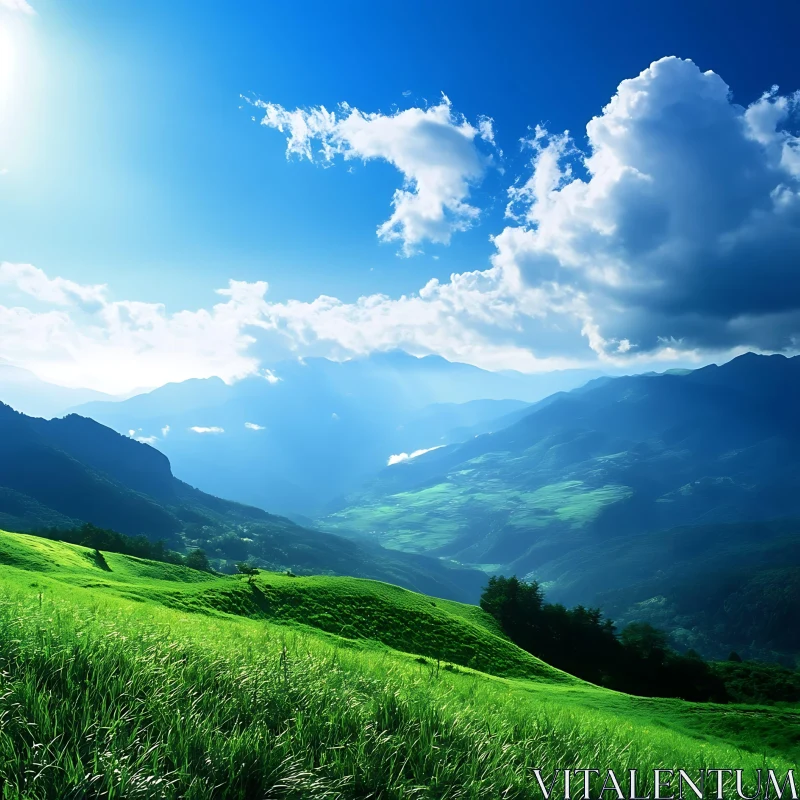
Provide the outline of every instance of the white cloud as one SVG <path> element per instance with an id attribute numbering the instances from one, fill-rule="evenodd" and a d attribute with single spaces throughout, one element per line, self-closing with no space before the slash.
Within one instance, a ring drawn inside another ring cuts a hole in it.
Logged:
<path id="1" fill-rule="evenodd" d="M 161 431 L 162 437 L 166 438 L 170 431 L 171 430 L 169 425 L 165 425 L 165 426 L 161 428 Z"/>
<path id="2" fill-rule="evenodd" d="M 796 349 L 800 341 L 800 140 L 788 130 L 800 104 L 799 94 L 780 96 L 775 88 L 745 109 L 735 104 L 724 80 L 713 72 L 701 72 L 693 62 L 669 57 L 654 63 L 637 77 L 622 82 L 609 104 L 586 125 L 590 151 L 580 155 L 567 134 L 552 136 L 538 127 L 530 143 L 535 151 L 530 179 L 511 189 L 509 214 L 519 222 L 497 235 L 494 265 L 529 289 L 555 286 L 572 296 L 572 315 L 581 320 L 584 337 L 601 357 L 636 359 L 739 348 Z"/>
<path id="3" fill-rule="evenodd" d="M 387 462 L 387 466 L 391 466 L 412 459 L 416 458 L 426 453 L 439 449 L 445 445 L 439 445 L 430 448 L 417 450 L 409 454 L 404 452 L 399 454 L 391 455 Z"/>
<path id="4" fill-rule="evenodd" d="M 3 262 L 0 265 L 0 286 L 9 286 L 42 302 L 61 306 L 79 304 L 89 307 L 98 307 L 106 301 L 107 285 L 83 285 L 58 277 L 51 279 L 40 269 L 32 265 Z"/>
<path id="5" fill-rule="evenodd" d="M 403 176 L 403 186 L 394 192 L 391 217 L 379 226 L 377 232 L 382 241 L 401 241 L 403 254 L 407 256 L 419 252 L 423 241 L 448 244 L 453 233 L 469 229 L 479 215 L 479 209 L 468 202 L 471 187 L 480 182 L 491 159 L 477 144 L 481 141 L 493 146 L 494 140 L 492 121 L 482 116 L 475 126 L 453 111 L 449 99 L 443 95 L 441 102 L 428 108 L 412 108 L 390 114 L 365 113 L 346 104 L 340 105 L 338 111 L 330 112 L 322 106 L 290 111 L 279 105 L 258 100 L 250 102 L 264 113 L 260 124 L 287 133 L 287 155 L 330 164 L 338 154 L 345 159 L 386 160 L 397 168 Z"/>
<path id="6" fill-rule="evenodd" d="M 14 12 L 18 12 L 29 15 L 35 15 L 36 13 L 32 6 L 25 0 L 0 0 L 0 7 Z"/>
<path id="7" fill-rule="evenodd" d="M 209 427 L 198 426 L 194 426 L 189 428 L 189 430 L 198 434 L 220 434 L 224 433 L 224 428 L 220 427 L 213 426 Z"/>
<path id="8" fill-rule="evenodd" d="M 0 357 L 31 370 L 44 379 L 66 386 L 85 386 L 117 394 L 172 381 L 217 376 L 228 382 L 258 372 L 259 360 L 247 352 L 255 340 L 248 331 L 251 321 L 263 321 L 267 284 L 231 281 L 228 287 L 217 291 L 224 300 L 210 308 L 169 313 L 162 304 L 109 299 L 105 286 L 86 286 L 61 278 L 49 278 L 36 267 L 3 263 L 0 267 L 0 287 L 32 297 L 44 308 L 36 310 L 23 306 L 0 303 Z"/>
<path id="9" fill-rule="evenodd" d="M 230 282 L 213 307 L 168 313 L 162 304 L 110 299 L 110 288 L 51 277 L 30 264 L 0 264 L 0 287 L 14 300 L 33 298 L 36 308 L 0 303 L 0 357 L 55 383 L 119 392 L 215 374 L 228 382 L 256 374 L 273 384 L 281 379 L 262 365 L 288 357 L 322 356 L 339 359 L 400 348 L 419 356 L 433 354 L 487 368 L 534 372 L 596 364 L 598 358 L 617 363 L 655 364 L 655 360 L 705 361 L 749 349 L 800 350 L 800 140 L 791 133 L 800 97 L 771 91 L 745 109 L 735 105 L 722 78 L 679 59 L 664 59 L 620 86 L 614 98 L 587 126 L 589 153 L 582 154 L 567 134 L 551 136 L 540 126 L 530 136 L 531 173 L 510 189 L 507 227 L 494 238 L 496 251 L 488 268 L 430 281 L 417 292 L 395 297 L 374 293 L 348 303 L 324 294 L 311 301 L 269 302 L 266 282 Z M 475 146 L 480 130 L 459 119 L 445 102 L 428 110 L 412 109 L 391 116 L 367 115 L 348 109 L 333 115 L 323 109 L 293 112 L 263 104 L 271 124 L 288 132 L 290 152 L 313 158 L 386 158 L 414 177 L 416 198 L 464 178 L 464 163 L 486 167 Z M 432 146 L 413 161 L 408 138 Z M 442 143 L 453 139 L 459 146 L 452 152 Z"/>
<path id="10" fill-rule="evenodd" d="M 530 372 L 574 366 L 576 362 L 553 353 L 539 358 L 530 350 L 529 329 L 533 324 L 542 328 L 541 340 L 546 342 L 552 324 L 547 317 L 561 313 L 563 305 L 571 306 L 574 300 L 566 291 L 548 288 L 523 290 L 498 267 L 486 270 L 452 275 L 448 283 L 431 280 L 418 293 L 394 298 L 383 295 L 364 296 L 352 303 L 345 303 L 333 297 L 321 296 L 310 302 L 290 301 L 266 305 L 262 324 L 284 338 L 286 346 L 305 355 L 321 355 L 338 358 L 400 348 L 417 355 L 439 354 L 451 360 L 467 362 L 489 369 L 517 369 Z M 580 325 L 576 323 L 573 338 L 580 342 Z"/>
<path id="11" fill-rule="evenodd" d="M 135 437 L 136 441 L 147 444 L 152 446 L 159 440 L 157 436 L 152 435 L 150 436 L 139 436 Z"/>
<path id="12" fill-rule="evenodd" d="M 278 377 L 272 370 L 265 368 L 262 373 L 267 382 L 271 384 L 276 384 L 282 380 L 282 378 Z"/>
<path id="13" fill-rule="evenodd" d="M 249 422 L 245 422 L 243 426 L 247 429 L 257 431 L 266 430 L 265 426 L 260 425 L 256 423 Z"/>

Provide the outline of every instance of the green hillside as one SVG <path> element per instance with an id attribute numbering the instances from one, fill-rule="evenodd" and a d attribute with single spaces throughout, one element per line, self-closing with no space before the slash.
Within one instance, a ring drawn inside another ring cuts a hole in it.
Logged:
<path id="1" fill-rule="evenodd" d="M 660 532 L 683 526 L 757 522 L 800 516 L 800 431 L 795 403 L 800 389 L 800 357 L 760 356 L 750 353 L 724 364 L 682 373 L 651 374 L 593 381 L 580 389 L 546 398 L 509 426 L 389 467 L 317 521 L 324 530 L 377 542 L 389 548 L 451 559 L 464 565 L 553 582 L 551 596 L 569 604 L 594 602 L 589 580 L 573 568 L 563 581 L 560 567 L 574 555 L 594 546 L 597 555 L 610 538 L 650 536 L 656 552 Z M 792 549 L 791 561 L 800 566 L 800 547 Z M 608 561 L 588 561 L 589 568 Z M 759 547 L 755 533 L 750 544 Z"/>
<path id="2" fill-rule="evenodd" d="M 293 578 L 281 573 L 265 573 L 251 583 L 239 577 L 213 575 L 184 567 L 139 559 L 112 553 L 103 553 L 101 562 L 90 549 L 28 535 L 2 532 L 0 539 L 0 565 L 37 573 L 62 585 L 103 591 L 103 595 L 152 603 L 182 611 L 216 616 L 229 614 L 294 626 L 312 627 L 348 640 L 368 640 L 418 655 L 475 668 L 494 674 L 529 678 L 544 677 L 557 682 L 575 683 L 575 679 L 547 665 L 516 647 L 497 629 L 495 621 L 478 607 L 421 595 L 387 583 L 361 579 L 318 576 Z"/>
<path id="3" fill-rule="evenodd" d="M 800 714 L 796 709 L 711 705 L 637 698 L 596 688 L 553 669 L 514 647 L 479 609 L 416 594 L 379 582 L 339 578 L 297 578 L 264 572 L 252 582 L 16 534 L 0 533 L 0 779 L 6 799 L 104 796 L 161 798 L 254 797 L 537 797 L 531 769 L 596 768 L 610 769 L 697 768 L 725 764 L 752 770 L 766 766 L 785 771 L 800 755 Z"/>

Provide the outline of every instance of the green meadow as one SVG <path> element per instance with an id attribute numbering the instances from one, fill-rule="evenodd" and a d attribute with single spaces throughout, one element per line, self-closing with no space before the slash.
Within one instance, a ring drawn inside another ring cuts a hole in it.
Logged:
<path id="1" fill-rule="evenodd" d="M 587 768 L 627 770 L 726 768 L 787 770 L 800 756 L 800 714 L 796 708 L 701 704 L 633 697 L 595 687 L 548 666 L 510 643 L 479 608 L 431 598 L 375 581 L 262 573 L 251 582 L 18 534 L 0 533 L 0 782 L 3 798 L 540 798 L 532 771 Z"/>
<path id="2" fill-rule="evenodd" d="M 484 531 L 506 527 L 533 545 L 537 535 L 554 528 L 560 531 L 578 531 L 593 522 L 604 509 L 631 496 L 629 487 L 617 485 L 590 486 L 579 480 L 561 481 L 532 490 L 525 488 L 523 480 L 508 482 L 506 476 L 484 469 L 476 480 L 476 468 L 454 472 L 433 485 L 384 496 L 371 497 L 368 493 L 355 504 L 327 516 L 319 521 L 325 530 L 368 535 L 388 548 L 424 553 L 456 543 L 468 530 Z"/>

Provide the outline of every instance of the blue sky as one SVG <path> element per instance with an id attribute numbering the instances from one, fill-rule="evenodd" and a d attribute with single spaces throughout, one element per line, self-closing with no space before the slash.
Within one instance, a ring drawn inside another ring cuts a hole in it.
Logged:
<path id="1" fill-rule="evenodd" d="M 585 125 L 607 105 L 623 80 L 634 78 L 663 56 L 677 55 L 721 76 L 740 106 L 750 106 L 775 84 L 789 105 L 779 127 L 782 133 L 797 133 L 793 93 L 800 88 L 800 66 L 795 56 L 799 6 L 787 3 L 731 4 L 718 2 L 568 4 L 443 2 L 394 4 L 354 3 L 139 2 L 131 4 L 69 0 L 29 0 L 36 14 L 25 13 L 23 0 L 1 0 L 0 15 L 15 56 L 0 60 L 7 72 L 0 152 L 0 261 L 34 266 L 49 277 L 85 286 L 107 284 L 115 302 L 164 303 L 164 314 L 210 308 L 229 280 L 269 283 L 269 303 L 311 302 L 322 294 L 352 305 L 360 297 L 417 293 L 432 278 L 448 286 L 449 275 L 487 270 L 503 249 L 490 239 L 508 229 L 508 187 L 528 180 L 534 150 L 519 143 L 539 123 L 554 137 L 569 129 L 574 147 L 589 152 Z M 444 92 L 452 103 L 452 128 L 491 117 L 495 142 L 471 139 L 485 167 L 462 200 L 477 212 L 443 244 L 423 237 L 403 256 L 404 238 L 380 242 L 375 230 L 392 215 L 392 194 L 403 186 L 403 174 L 381 155 L 364 161 L 350 141 L 326 164 L 286 156 L 286 136 L 250 120 L 263 112 L 240 100 L 240 94 L 290 111 L 347 104 L 367 115 L 431 109 Z M 795 323 L 781 318 L 782 337 L 731 335 L 730 323 L 760 313 L 759 329 L 774 327 L 763 314 L 793 312 L 765 297 L 759 308 L 697 306 L 694 320 L 673 324 L 674 309 L 648 307 L 632 281 L 624 293 L 606 291 L 594 301 L 588 286 L 559 278 L 544 262 L 558 260 L 558 275 L 583 261 L 550 244 L 534 279 L 524 278 L 525 287 L 540 290 L 543 275 L 571 288 L 570 310 L 562 293 L 549 298 L 548 312 L 573 317 L 548 328 L 568 336 L 563 346 L 539 329 L 543 311 L 522 312 L 495 337 L 484 314 L 449 335 L 475 341 L 465 348 L 437 346 L 430 334 L 379 338 L 382 347 L 405 346 L 419 353 L 433 351 L 486 366 L 532 368 L 516 351 L 526 350 L 559 366 L 637 350 L 658 356 L 657 341 L 684 342 L 683 355 L 702 359 L 737 348 L 792 349 Z M 233 350 L 253 369 L 288 352 L 346 355 L 370 349 L 352 337 L 339 340 L 322 329 L 360 324 L 360 314 L 309 326 L 285 315 L 260 328 L 294 327 L 290 346 L 275 349 L 273 336 L 238 331 Z M 50 357 L 28 358 L 24 365 L 60 382 L 101 384 L 86 365 L 69 373 L 92 323 L 78 316 L 90 314 L 84 290 L 79 312 L 59 310 L 81 329 L 58 367 Z M 43 315 L 53 298 L 20 288 L 20 272 L 12 270 L 4 288 L 6 308 L 22 308 Z M 529 192 L 516 227 L 543 230 Z M 166 354 L 143 364 L 143 376 L 171 374 Z M 586 177 L 585 166 L 568 147 L 562 154 L 574 177 Z M 198 354 L 192 374 L 215 373 L 216 366 Z M 767 189 L 749 187 L 750 211 L 758 210 Z M 768 186 L 795 189 L 793 167 Z M 575 341 L 590 342 L 593 324 L 604 341 L 580 353 Z M 647 330 L 641 319 L 666 314 L 661 332 Z M 728 328 L 708 331 L 705 321 L 722 313 Z M 577 312 L 577 293 L 603 308 Z M 782 218 L 789 249 L 796 223 Z M 743 164 L 750 156 L 731 145 L 731 158 Z M 480 352 L 481 342 L 490 342 L 496 355 Z M 673 79 L 665 73 L 655 82 L 664 88 Z M 736 286 L 748 288 L 749 273 Z"/>

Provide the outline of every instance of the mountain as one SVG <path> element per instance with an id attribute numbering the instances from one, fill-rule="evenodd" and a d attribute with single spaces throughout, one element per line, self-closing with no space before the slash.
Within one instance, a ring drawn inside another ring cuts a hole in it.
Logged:
<path id="1" fill-rule="evenodd" d="M 222 567 L 249 558 L 273 568 L 291 568 L 297 572 L 332 573 L 376 578 L 448 597 L 471 599 L 478 595 L 485 576 L 475 570 L 451 569 L 437 559 L 388 551 L 373 543 L 356 543 L 331 534 L 303 528 L 281 517 L 206 494 L 173 477 L 168 458 L 148 445 L 119 434 L 89 419 L 74 415 L 48 421 L 23 415 L 0 403 L 0 528 L 22 531 L 45 527 L 70 527 L 86 521 L 127 534 L 165 540 L 172 548 L 203 547 Z"/>
<path id="2" fill-rule="evenodd" d="M 682 650 L 692 648 L 709 658 L 724 659 L 733 650 L 746 659 L 783 662 L 794 667 L 800 660 L 800 637 L 794 621 L 800 613 L 800 520 L 780 520 L 765 522 L 727 523 L 681 527 L 652 534 L 612 537 L 571 550 L 536 569 L 536 576 L 551 597 L 568 602 L 576 596 L 602 608 L 620 627 L 632 621 L 644 621 L 669 632 L 674 645 Z"/>
<path id="3" fill-rule="evenodd" d="M 795 405 L 800 392 L 800 357 L 744 355 L 726 364 L 683 373 L 630 376 L 596 381 L 578 390 L 549 397 L 509 427 L 390 466 L 364 488 L 348 497 L 339 509 L 317 521 L 327 530 L 368 538 L 399 550 L 439 555 L 482 568 L 555 581 L 547 590 L 572 603 L 593 600 L 594 590 L 573 577 L 574 588 L 559 585 L 552 566 L 591 546 L 597 563 L 608 569 L 602 547 L 614 537 L 641 535 L 643 542 L 659 542 L 657 532 L 677 527 L 800 517 L 800 422 Z"/>
<path id="4" fill-rule="evenodd" d="M 48 418 L 64 414 L 67 410 L 79 404 L 96 401 L 113 401 L 112 396 L 94 390 L 62 387 L 39 379 L 34 373 L 7 363 L 0 360 L 0 400 L 30 415 Z"/>
<path id="5" fill-rule="evenodd" d="M 123 433 L 144 438 L 168 456 L 179 474 L 205 491 L 290 515 L 319 513 L 333 500 L 353 490 L 386 465 L 390 457 L 459 441 L 467 429 L 479 433 L 497 429 L 493 420 L 521 409 L 558 389 L 577 387 L 600 373 L 578 370 L 530 376 L 512 372 L 495 373 L 432 356 L 419 359 L 399 351 L 339 363 L 320 358 L 280 363 L 262 377 L 253 377 L 228 385 L 216 378 L 172 384 L 122 402 L 86 404 L 75 410 Z"/>

